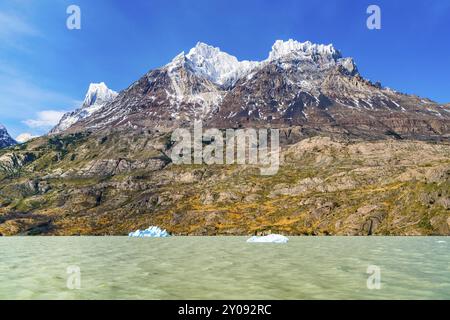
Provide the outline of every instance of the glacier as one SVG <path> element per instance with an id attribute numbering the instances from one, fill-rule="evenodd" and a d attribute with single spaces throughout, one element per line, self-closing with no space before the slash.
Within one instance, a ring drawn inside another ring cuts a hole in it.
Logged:
<path id="1" fill-rule="evenodd" d="M 140 238 L 149 237 L 161 238 L 165 237 L 169 237 L 170 235 L 165 229 L 163 230 L 156 226 L 151 226 L 147 229 L 143 230 L 137 230 L 134 232 L 129 233 L 129 237 L 136 237 Z"/>
<path id="2" fill-rule="evenodd" d="M 288 238 L 282 235 L 274 234 L 269 234 L 271 235 L 263 236 L 254 236 L 248 239 L 247 242 L 248 243 L 286 243 L 290 240 Z"/>

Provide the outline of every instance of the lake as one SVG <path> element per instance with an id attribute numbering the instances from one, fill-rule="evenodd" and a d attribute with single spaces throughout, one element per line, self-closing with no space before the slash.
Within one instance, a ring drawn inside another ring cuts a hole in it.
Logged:
<path id="1" fill-rule="evenodd" d="M 289 244 L 246 244 L 246 237 L 180 237 L 158 238 L 96 237 L 0 237 L 0 299 L 450 299 L 450 237 L 290 237 Z"/>

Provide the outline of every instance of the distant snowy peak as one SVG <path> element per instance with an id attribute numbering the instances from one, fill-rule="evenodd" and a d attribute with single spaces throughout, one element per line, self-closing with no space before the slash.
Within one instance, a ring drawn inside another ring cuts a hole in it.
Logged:
<path id="1" fill-rule="evenodd" d="M 196 74 L 207 79 L 213 83 L 222 86 L 232 85 L 240 78 L 246 75 L 253 69 L 259 65 L 259 62 L 249 61 L 238 61 L 237 58 L 222 51 L 218 48 L 199 42 L 195 47 L 190 50 L 188 54 L 183 52 L 174 58 L 168 65 L 170 71 L 177 65 L 184 64 L 192 70 Z"/>
<path id="2" fill-rule="evenodd" d="M 118 93 L 108 88 L 104 82 L 99 83 L 91 83 L 88 90 L 83 103 L 83 107 L 88 107 L 96 104 L 99 105 L 104 104 L 113 100 L 118 94 Z"/>
<path id="3" fill-rule="evenodd" d="M 6 127 L 1 124 L 0 125 L 0 148 L 4 148 L 9 146 L 17 144 L 17 142 L 13 139 L 12 139 L 7 130 Z"/>
<path id="4" fill-rule="evenodd" d="M 112 101 L 117 97 L 118 93 L 108 88 L 104 82 L 99 83 L 92 83 L 90 84 L 82 106 L 78 109 L 72 112 L 69 112 L 64 115 L 57 126 L 52 129 L 50 133 L 59 133 L 67 129 L 79 121 L 91 115 L 100 110 L 103 106 Z"/>

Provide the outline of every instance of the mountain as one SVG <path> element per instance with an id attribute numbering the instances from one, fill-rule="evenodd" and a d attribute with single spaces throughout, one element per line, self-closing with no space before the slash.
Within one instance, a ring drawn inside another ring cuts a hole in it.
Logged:
<path id="1" fill-rule="evenodd" d="M 17 144 L 17 143 L 9 134 L 7 130 L 4 126 L 0 124 L 0 149 L 2 148 L 9 147 L 9 146 Z"/>
<path id="2" fill-rule="evenodd" d="M 64 115 L 60 121 L 50 132 L 54 134 L 59 133 L 65 130 L 77 122 L 96 113 L 102 107 L 109 102 L 113 101 L 117 94 L 115 91 L 109 89 L 104 82 L 99 83 L 92 83 L 90 84 L 84 100 L 82 106 L 78 109 L 72 112 L 69 112 Z"/>
<path id="3" fill-rule="evenodd" d="M 166 65 L 151 71 L 117 95 L 103 95 L 107 90 L 90 89 L 82 108 L 66 116 L 62 127 L 54 129 L 57 133 L 35 138 L 17 147 L 0 150 L 0 235 L 126 235 L 131 231 L 156 225 L 176 235 L 245 235 L 274 232 L 290 235 L 450 235 L 450 174 L 449 105 L 440 105 L 428 99 L 400 93 L 363 78 L 353 59 L 344 56 L 332 46 L 290 40 L 276 42 L 264 61 L 241 61 L 213 47 L 199 43 L 187 53 L 181 53 Z M 205 126 L 224 128 L 251 127 L 280 127 L 280 169 L 274 176 L 261 176 L 259 168 L 252 165 L 178 165 L 168 156 L 173 152 L 172 130 L 180 126 L 191 126 L 194 119 L 202 119 Z"/>
<path id="4" fill-rule="evenodd" d="M 301 126 L 304 130 L 338 132 L 355 136 L 378 137 L 388 134 L 419 139 L 440 139 L 450 137 L 450 111 L 449 107 L 418 96 L 403 94 L 362 77 L 353 59 L 344 56 L 331 45 L 314 44 L 308 41 L 303 43 L 292 40 L 284 41 L 279 40 L 274 43 L 267 59 L 259 62 L 251 61 L 242 61 L 209 45 L 199 43 L 187 53 L 181 53 L 165 66 L 149 72 L 102 107 L 101 111 L 79 119 L 68 131 L 100 130 L 121 127 L 154 127 L 164 129 L 191 125 L 194 120 L 202 120 L 206 126 L 223 128 L 258 126 L 285 127 Z"/>

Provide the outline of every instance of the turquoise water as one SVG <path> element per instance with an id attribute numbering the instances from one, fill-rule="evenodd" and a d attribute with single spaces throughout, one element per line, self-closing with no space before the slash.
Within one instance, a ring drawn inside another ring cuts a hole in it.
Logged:
<path id="1" fill-rule="evenodd" d="M 4 237 L 0 239 L 0 299 L 450 299 L 450 238 L 442 237 L 419 238 L 401 237 L 291 237 L 289 244 L 247 244 L 244 237 L 175 237 L 163 239 L 136 239 L 123 237 Z M 381 288 L 370 290 L 367 286 L 367 269 L 369 265 L 376 265 L 380 270 Z M 80 272 L 67 274 L 67 267 L 72 267 L 79 268 Z M 78 290 L 75 278 L 80 280 Z"/>

